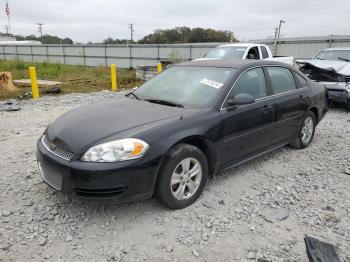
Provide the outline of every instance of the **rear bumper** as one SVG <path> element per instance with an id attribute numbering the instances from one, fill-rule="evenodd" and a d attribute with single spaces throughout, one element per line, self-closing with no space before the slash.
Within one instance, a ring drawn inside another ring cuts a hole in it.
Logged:
<path id="1" fill-rule="evenodd" d="M 48 185 L 57 190 L 69 195 L 74 196 L 93 198 L 101 198 L 108 199 L 115 198 L 121 201 L 131 201 L 150 198 L 153 194 L 155 186 L 157 174 L 160 166 L 160 158 L 145 163 L 141 160 L 135 160 L 113 163 L 93 163 L 78 161 L 68 161 L 54 155 L 45 148 L 39 140 L 37 144 L 37 159 L 40 172 L 43 179 Z"/>

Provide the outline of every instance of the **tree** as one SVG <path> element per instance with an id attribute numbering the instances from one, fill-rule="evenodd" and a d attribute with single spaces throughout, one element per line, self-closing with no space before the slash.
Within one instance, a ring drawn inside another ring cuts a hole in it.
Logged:
<path id="1" fill-rule="evenodd" d="M 194 28 L 192 29 L 188 27 L 183 26 L 181 27 L 176 27 L 173 29 L 159 29 L 155 30 L 152 34 L 147 35 L 138 41 L 138 43 L 143 44 L 161 44 L 184 43 L 212 42 L 234 42 L 238 40 L 234 36 L 233 32 L 229 31 L 215 30 L 214 29 Z"/>
<path id="2" fill-rule="evenodd" d="M 30 40 L 35 41 L 39 41 L 43 44 L 73 44 L 73 40 L 67 37 L 62 39 L 56 36 L 47 35 L 47 34 L 40 37 L 36 37 L 35 35 L 30 35 L 26 36 L 18 35 L 15 36 L 17 41 Z"/>

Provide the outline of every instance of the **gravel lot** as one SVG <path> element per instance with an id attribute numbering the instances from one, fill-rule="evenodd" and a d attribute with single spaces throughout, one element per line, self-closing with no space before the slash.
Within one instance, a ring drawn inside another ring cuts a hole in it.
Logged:
<path id="1" fill-rule="evenodd" d="M 146 201 L 122 205 L 109 202 L 94 202 L 73 200 L 55 192 L 43 183 L 38 172 L 35 154 L 37 140 L 47 125 L 63 113 L 77 106 L 121 95 L 108 92 L 86 94 L 71 94 L 58 97 L 44 97 L 36 101 L 23 101 L 21 110 L 17 112 L 0 112 L 0 261 L 214 261 L 307 261 L 303 237 L 307 234 L 335 245 L 342 261 L 350 261 L 350 168 L 349 164 L 350 146 L 350 114 L 340 108 L 332 109 L 317 128 L 314 142 L 306 150 L 295 150 L 287 147 L 228 171 L 210 180 L 202 196 L 195 204 L 183 210 L 171 211 L 164 208 L 153 199 Z"/>

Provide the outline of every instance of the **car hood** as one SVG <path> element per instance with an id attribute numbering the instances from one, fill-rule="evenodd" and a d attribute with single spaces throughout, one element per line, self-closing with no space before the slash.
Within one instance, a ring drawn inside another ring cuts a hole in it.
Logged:
<path id="1" fill-rule="evenodd" d="M 183 113 L 183 108 L 173 107 L 155 104 L 149 102 L 136 100 L 130 98 L 123 97 L 116 98 L 102 102 L 80 107 L 64 114 L 48 127 L 46 134 L 48 139 L 53 142 L 62 143 L 74 153 L 80 152 L 90 146 L 119 133 L 130 131 L 132 135 L 134 129 L 139 129 L 145 126 L 152 127 L 170 119 L 180 119 Z"/>
<path id="2" fill-rule="evenodd" d="M 316 60 L 296 60 L 296 63 L 300 65 L 307 65 L 321 69 L 327 71 L 333 72 L 346 76 L 350 76 L 350 62 L 341 61 L 325 60 L 318 60 L 314 59 Z"/>

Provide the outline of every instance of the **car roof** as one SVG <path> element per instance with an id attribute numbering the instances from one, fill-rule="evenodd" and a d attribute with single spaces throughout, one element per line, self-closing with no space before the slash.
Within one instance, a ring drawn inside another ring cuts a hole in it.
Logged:
<path id="1" fill-rule="evenodd" d="M 240 59 L 202 59 L 198 60 L 194 60 L 187 62 L 178 64 L 175 66 L 184 66 L 205 67 L 209 67 L 230 68 L 239 68 L 244 67 L 246 68 L 256 66 L 260 66 L 277 65 L 285 67 L 291 68 L 288 64 L 280 62 L 264 60 L 252 60 L 246 59 L 248 60 Z"/>
<path id="2" fill-rule="evenodd" d="M 250 43 L 233 43 L 231 44 L 226 44 L 218 46 L 219 47 L 247 47 L 258 46 L 262 44 Z"/>
<path id="3" fill-rule="evenodd" d="M 321 51 L 334 50 L 345 50 L 350 51 L 350 47 L 336 47 L 332 48 L 328 48 Z"/>

